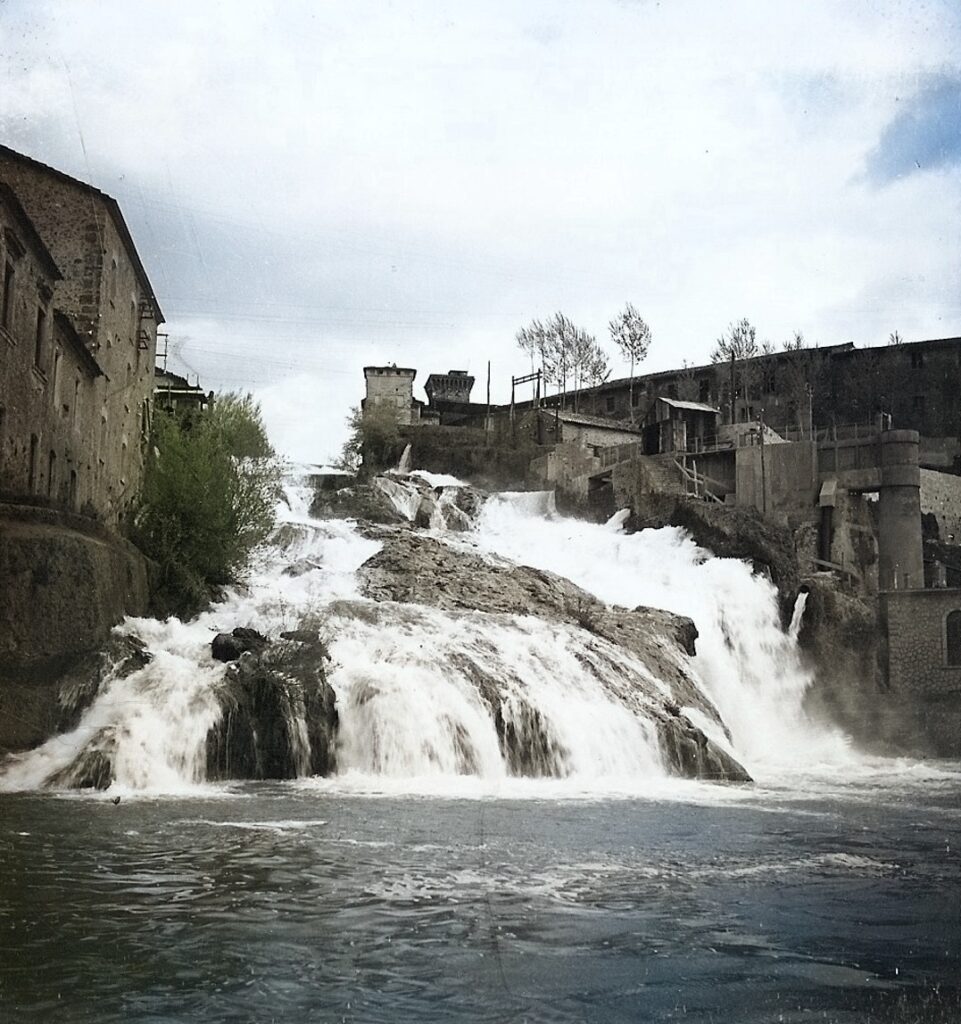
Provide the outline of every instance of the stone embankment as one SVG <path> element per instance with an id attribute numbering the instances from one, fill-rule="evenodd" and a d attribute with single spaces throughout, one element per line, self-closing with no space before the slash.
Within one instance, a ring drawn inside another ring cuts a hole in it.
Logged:
<path id="1" fill-rule="evenodd" d="M 147 562 L 135 547 L 90 518 L 33 506 L 0 504 L 0 752 L 33 747 L 48 737 L 61 719 L 63 687 L 95 661 L 106 645 L 111 628 L 127 614 L 142 614 L 147 610 L 149 595 Z"/>

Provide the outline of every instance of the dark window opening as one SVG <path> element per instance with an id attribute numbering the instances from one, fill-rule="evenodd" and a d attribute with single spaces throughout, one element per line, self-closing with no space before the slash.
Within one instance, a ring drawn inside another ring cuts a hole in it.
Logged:
<path id="1" fill-rule="evenodd" d="M 56 459 L 55 452 L 51 450 L 48 456 L 47 491 L 48 498 L 54 497 L 55 485 Z"/>
<path id="2" fill-rule="evenodd" d="M 14 269 L 11 263 L 6 263 L 4 273 L 2 299 L 2 309 L 0 309 L 0 322 L 4 328 L 11 328 L 13 315 L 14 283 Z"/>
<path id="3" fill-rule="evenodd" d="M 636 407 L 640 405 L 642 394 L 639 389 L 634 389 L 632 396 L 632 405 Z"/>
<path id="4" fill-rule="evenodd" d="M 45 329 L 46 314 L 43 308 L 38 307 L 37 314 L 35 342 L 35 364 L 38 368 L 42 368 L 43 350 L 43 344 Z"/>
<path id="5" fill-rule="evenodd" d="M 947 666 L 956 667 L 961 667 L 961 610 L 956 610 L 951 612 L 945 617 L 946 662 Z"/>
<path id="6" fill-rule="evenodd" d="M 923 352 L 917 351 L 911 351 L 911 365 L 913 369 L 922 368 L 924 364 L 924 356 Z"/>
<path id="7" fill-rule="evenodd" d="M 38 445 L 39 443 L 38 435 L 31 435 L 28 474 L 28 489 L 30 493 L 34 493 L 36 485 Z"/>
<path id="8" fill-rule="evenodd" d="M 609 413 L 615 411 L 616 404 L 616 400 L 615 396 L 609 395 L 606 399 L 606 409 Z"/>
<path id="9" fill-rule="evenodd" d="M 705 404 L 709 404 L 710 400 L 710 379 L 702 379 L 699 383 L 699 401 Z"/>

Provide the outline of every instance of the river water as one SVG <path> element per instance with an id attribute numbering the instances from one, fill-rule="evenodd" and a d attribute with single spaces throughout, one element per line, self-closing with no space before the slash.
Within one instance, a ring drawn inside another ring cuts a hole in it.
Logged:
<path id="1" fill-rule="evenodd" d="M 0 1005 L 4 1021 L 438 1021 L 503 1021 L 892 1022 L 961 1020 L 958 984 L 961 970 L 961 776 L 955 766 L 878 762 L 843 780 L 823 771 L 739 790 L 675 781 L 654 797 L 577 795 L 550 781 L 449 793 L 401 793 L 354 780 L 238 785 L 180 799 L 18 795 L 3 798 L 0 843 Z"/>
<path id="2" fill-rule="evenodd" d="M 695 618 L 699 651 L 688 667 L 730 728 L 729 748 L 757 780 L 750 786 L 720 786 L 669 777 L 642 715 L 582 670 L 589 644 L 582 631 L 521 616 L 454 618 L 436 609 L 363 604 L 354 572 L 379 547 L 346 524 L 312 521 L 294 488 L 283 541 L 243 590 L 192 623 L 129 621 L 154 656 L 150 665 L 125 679 L 109 680 L 75 731 L 0 767 L 0 1021 L 475 1021 L 931 1022 L 961 1022 L 961 764 L 869 759 L 830 723 L 810 720 L 803 706 L 810 677 L 796 650 L 797 621 L 782 629 L 773 587 L 742 563 L 708 556 L 677 530 L 624 535 L 617 518 L 605 528 L 556 517 L 544 496 L 508 496 L 490 501 L 471 532 L 446 539 L 471 551 L 560 572 L 608 603 L 657 605 Z M 224 626 L 254 625 L 273 635 L 306 609 L 333 622 L 331 672 L 341 714 L 339 773 L 330 779 L 212 785 L 204 781 L 203 737 L 219 711 L 210 694 L 224 668 L 209 659 L 209 637 Z M 488 712 L 458 667 L 480 650 L 511 693 L 535 706 L 558 743 L 557 779 L 514 778 L 502 760 Z M 110 755 L 116 782 L 100 794 L 51 790 L 49 781 L 92 745 Z M 291 578 L 282 566 L 300 557 L 317 569 Z M 416 509 L 416 496 L 392 484 L 398 506 Z M 624 657 L 622 687 L 646 671 Z"/>

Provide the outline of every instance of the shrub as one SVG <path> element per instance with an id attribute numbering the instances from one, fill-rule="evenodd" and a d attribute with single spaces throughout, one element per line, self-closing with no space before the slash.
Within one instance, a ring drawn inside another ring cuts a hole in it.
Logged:
<path id="1" fill-rule="evenodd" d="M 357 472 L 362 468 L 369 472 L 377 472 L 394 464 L 398 459 L 397 450 L 400 438 L 399 427 L 394 412 L 391 408 L 374 406 L 363 412 L 358 406 L 351 409 L 347 421 L 350 433 L 342 448 L 341 454 L 336 466 L 350 472 Z"/>
<path id="2" fill-rule="evenodd" d="M 198 611 L 207 603 L 216 587 L 242 580 L 254 549 L 265 540 L 273 527 L 282 467 L 266 437 L 258 406 L 249 395 L 221 395 L 208 412 L 188 420 L 160 411 L 156 414 L 141 498 L 133 520 L 132 538 L 159 567 L 154 599 L 159 610 L 185 615 Z"/>

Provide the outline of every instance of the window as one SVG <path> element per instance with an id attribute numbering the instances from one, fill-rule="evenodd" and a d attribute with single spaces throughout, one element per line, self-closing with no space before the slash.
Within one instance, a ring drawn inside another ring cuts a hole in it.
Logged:
<path id="1" fill-rule="evenodd" d="M 81 382 L 79 379 L 75 379 L 75 383 L 73 403 L 73 426 L 76 428 L 79 422 L 79 412 L 81 388 Z"/>
<path id="2" fill-rule="evenodd" d="M 924 362 L 924 355 L 922 351 L 913 350 L 911 353 L 911 366 L 916 369 L 923 368 Z"/>
<path id="3" fill-rule="evenodd" d="M 38 368 L 42 368 L 43 354 L 43 344 L 45 331 L 46 313 L 42 307 L 38 307 L 36 324 L 35 345 L 35 364 Z"/>
<path id="4" fill-rule="evenodd" d="M 616 399 L 614 395 L 609 395 L 606 399 L 606 412 L 614 412 L 616 407 Z"/>
<path id="5" fill-rule="evenodd" d="M 710 400 L 710 380 L 706 378 L 699 380 L 699 401 L 705 404 L 709 404 Z"/>
<path id="6" fill-rule="evenodd" d="M 47 491 L 48 498 L 53 498 L 55 491 L 56 455 L 52 449 L 48 456 Z"/>
<path id="7" fill-rule="evenodd" d="M 14 269 L 12 264 L 6 262 L 4 272 L 2 298 L 2 309 L 0 309 L 0 323 L 5 328 L 12 329 L 14 296 Z"/>
<path id="8" fill-rule="evenodd" d="M 28 476 L 28 489 L 31 493 L 35 493 L 37 470 L 37 460 L 39 440 L 38 435 L 31 435 Z"/>
<path id="9" fill-rule="evenodd" d="M 636 407 L 640 405 L 641 401 L 642 393 L 639 389 L 634 389 L 632 396 L 632 405 Z"/>
<path id="10" fill-rule="evenodd" d="M 945 619 L 945 664 L 950 667 L 961 667 L 961 610 L 955 610 L 948 613 Z"/>

